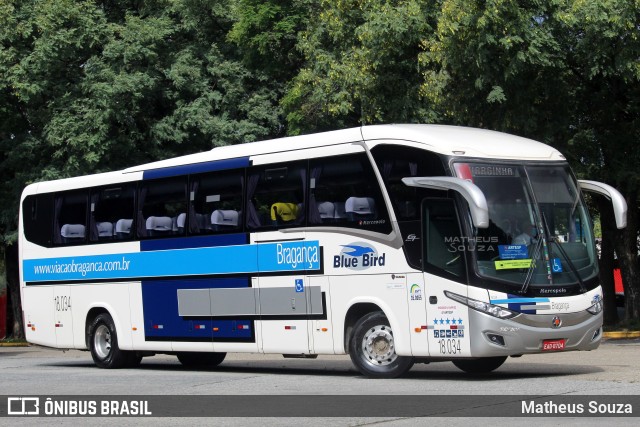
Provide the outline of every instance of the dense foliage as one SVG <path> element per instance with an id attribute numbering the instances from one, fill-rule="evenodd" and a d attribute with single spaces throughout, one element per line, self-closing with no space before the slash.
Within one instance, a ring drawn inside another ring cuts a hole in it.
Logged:
<path id="1" fill-rule="evenodd" d="M 0 229 L 2 253 L 15 241 L 19 195 L 25 183 L 109 170 L 163 158 L 271 137 L 374 123 L 409 122 L 461 124 L 506 131 L 544 141 L 564 151 L 578 173 L 610 183 L 623 191 L 629 205 L 629 227 L 622 232 L 603 227 L 605 239 L 616 249 L 627 288 L 627 318 L 640 318 L 640 290 L 638 248 L 638 191 L 640 152 L 635 145 L 640 138 L 640 0 L 264 0 L 154 0 L 0 0 Z"/>

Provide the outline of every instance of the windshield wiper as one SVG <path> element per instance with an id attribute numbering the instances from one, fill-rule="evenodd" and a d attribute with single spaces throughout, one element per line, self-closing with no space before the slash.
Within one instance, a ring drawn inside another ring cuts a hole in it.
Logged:
<path id="1" fill-rule="evenodd" d="M 542 245 L 542 239 L 540 235 L 533 250 L 531 264 L 528 270 L 522 287 L 521 288 L 520 293 L 522 294 L 526 293 L 527 290 L 533 277 L 533 274 L 535 270 L 536 265 L 536 261 L 540 253 L 540 249 Z"/>
<path id="2" fill-rule="evenodd" d="M 586 287 L 584 283 L 579 274 L 577 269 L 566 252 L 558 241 L 556 237 L 551 235 L 546 218 L 545 214 L 542 213 L 543 224 L 548 235 L 551 243 L 555 243 L 555 248 L 556 246 L 569 267 L 571 271 L 576 278 L 579 284 L 581 292 L 586 292 Z"/>

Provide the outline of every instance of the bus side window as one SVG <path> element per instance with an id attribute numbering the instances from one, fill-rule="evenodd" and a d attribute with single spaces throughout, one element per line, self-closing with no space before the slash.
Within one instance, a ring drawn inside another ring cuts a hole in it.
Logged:
<path id="1" fill-rule="evenodd" d="M 187 177 L 177 177 L 144 182 L 140 186 L 138 194 L 138 211 L 136 217 L 136 227 L 139 238 L 147 238 L 176 236 L 185 235 L 185 227 L 178 227 L 178 221 L 187 211 Z"/>
<path id="2" fill-rule="evenodd" d="M 252 229 L 263 228 L 274 228 L 292 227 L 304 225 L 306 221 L 306 196 L 307 169 L 306 162 L 297 162 L 293 163 L 268 165 L 264 167 L 250 169 L 247 178 L 247 192 L 246 196 L 247 216 L 247 226 Z"/>
<path id="3" fill-rule="evenodd" d="M 390 233 L 391 229 L 388 215 L 375 173 L 365 153 L 355 154 L 310 160 L 310 170 L 309 226 L 331 226 L 364 229 L 384 233 Z"/>
<path id="4" fill-rule="evenodd" d="M 211 173 L 192 177 L 190 184 L 190 197 L 188 227 L 190 234 L 200 234 L 234 232 L 242 230 L 242 202 L 244 169 Z"/>
<path id="5" fill-rule="evenodd" d="M 22 205 L 23 215 L 23 223 L 25 238 L 30 242 L 46 247 L 51 247 L 52 241 L 52 230 L 54 198 L 52 193 L 44 193 L 46 194 L 31 195 L 26 197 Z"/>
<path id="6" fill-rule="evenodd" d="M 56 194 L 54 205 L 54 244 L 67 245 L 73 245 L 82 244 L 86 242 L 87 197 L 87 193 L 83 191 L 74 191 Z"/>
<path id="7" fill-rule="evenodd" d="M 127 240 L 133 238 L 130 233 L 134 211 L 134 202 L 135 186 L 130 184 L 125 184 L 115 187 L 111 187 L 94 190 L 91 195 L 90 213 L 89 222 L 89 237 L 92 242 L 100 241 Z"/>
<path id="8" fill-rule="evenodd" d="M 415 221 L 420 220 L 420 202 L 425 197 L 439 197 L 438 190 L 430 190 L 422 188 L 406 186 L 401 179 L 407 177 L 440 176 L 446 175 L 443 163 L 439 155 L 422 149 L 389 144 L 382 144 L 372 148 L 372 153 L 389 195 L 398 222 Z"/>
<path id="9" fill-rule="evenodd" d="M 464 251 L 468 243 L 461 240 L 461 233 L 455 205 L 453 199 L 437 198 L 425 198 L 422 205 L 424 234 L 423 247 L 424 271 L 457 281 L 463 281 L 465 277 L 464 265 Z"/>

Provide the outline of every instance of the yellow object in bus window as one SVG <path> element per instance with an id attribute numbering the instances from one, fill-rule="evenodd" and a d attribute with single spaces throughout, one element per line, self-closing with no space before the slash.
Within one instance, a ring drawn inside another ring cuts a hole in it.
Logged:
<path id="1" fill-rule="evenodd" d="M 505 260 L 495 261 L 495 270 L 517 269 L 530 268 L 532 263 L 532 259 L 513 259 L 511 260 Z"/>
<path id="2" fill-rule="evenodd" d="M 291 203 L 277 202 L 271 205 L 271 220 L 276 221 L 280 220 L 286 222 L 291 221 L 296 219 L 298 212 L 298 208 L 297 204 Z"/>

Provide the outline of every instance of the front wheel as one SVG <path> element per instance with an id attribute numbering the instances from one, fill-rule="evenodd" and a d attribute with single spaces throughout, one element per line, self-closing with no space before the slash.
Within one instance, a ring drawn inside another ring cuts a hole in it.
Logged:
<path id="1" fill-rule="evenodd" d="M 113 369 L 132 367 L 139 365 L 141 358 L 135 352 L 119 350 L 116 328 L 112 318 L 108 313 L 102 313 L 95 318 L 89 327 L 89 341 L 91 354 L 95 364 L 100 368 Z"/>
<path id="2" fill-rule="evenodd" d="M 373 378 L 396 378 L 406 373 L 413 365 L 414 361 L 413 357 L 396 355 L 393 332 L 385 315 L 381 312 L 375 312 L 362 317 L 355 326 L 349 345 L 349 351 L 351 359 L 356 368 L 365 376 Z"/>
<path id="3" fill-rule="evenodd" d="M 474 359 L 468 359 L 454 360 L 453 364 L 460 369 L 469 374 L 485 374 L 493 371 L 502 365 L 505 361 L 507 357 L 505 356 L 500 356 L 496 357 L 489 357 Z"/>

